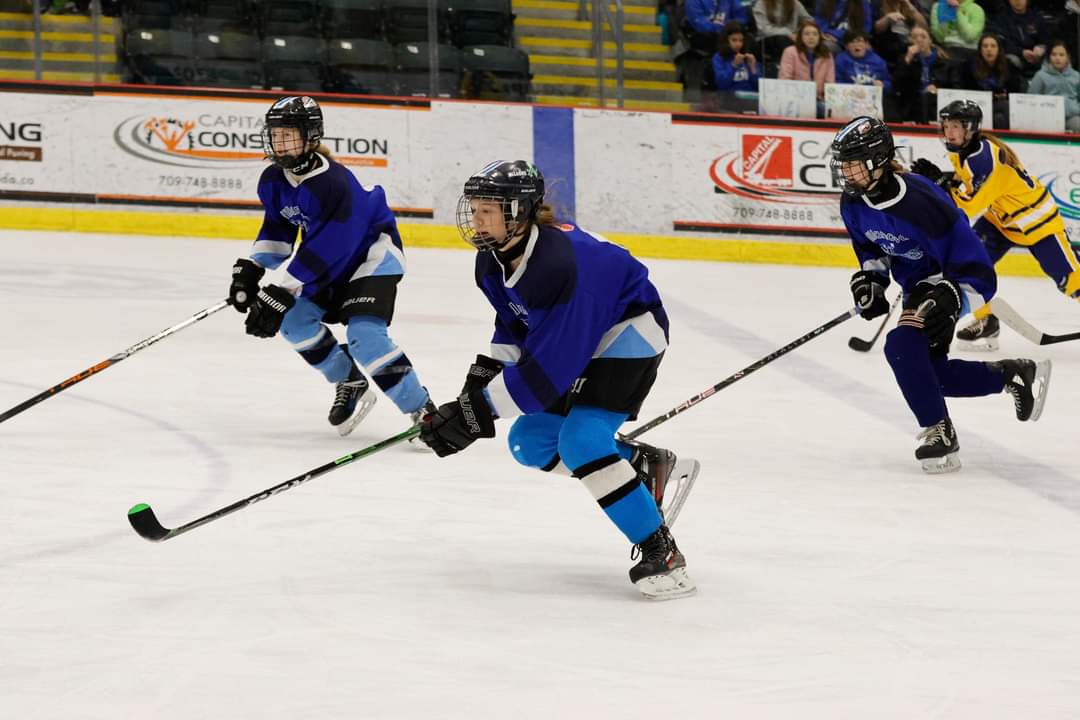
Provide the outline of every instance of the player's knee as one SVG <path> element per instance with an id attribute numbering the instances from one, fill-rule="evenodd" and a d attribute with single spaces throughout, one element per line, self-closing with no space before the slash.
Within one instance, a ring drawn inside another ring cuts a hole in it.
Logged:
<path id="1" fill-rule="evenodd" d="M 322 313 L 309 301 L 301 299 L 284 315 L 280 330 L 281 335 L 289 342 L 293 344 L 301 343 L 314 338 L 320 334 L 322 327 L 321 321 Z"/>
<path id="2" fill-rule="evenodd" d="M 893 366 L 900 362 L 913 343 L 922 339 L 921 330 L 910 326 L 901 325 L 893 329 L 885 336 L 884 353 L 889 364 Z"/>
<path id="3" fill-rule="evenodd" d="M 574 471 L 599 459 L 617 453 L 614 437 L 615 429 L 607 418 L 595 414 L 571 411 L 559 432 L 558 451 L 567 467 Z"/>
<path id="4" fill-rule="evenodd" d="M 559 430 L 562 418 L 552 415 L 536 414 L 534 415 L 524 415 L 517 418 L 508 432 L 507 439 L 510 451 L 515 460 L 528 467 L 546 468 L 556 460 Z"/>

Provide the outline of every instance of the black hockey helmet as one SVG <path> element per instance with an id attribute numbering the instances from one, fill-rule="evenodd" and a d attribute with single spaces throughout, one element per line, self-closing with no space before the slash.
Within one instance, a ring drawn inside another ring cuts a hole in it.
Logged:
<path id="1" fill-rule="evenodd" d="M 857 196 L 865 193 L 880 181 L 881 177 L 891 173 L 891 164 L 894 158 L 895 148 L 893 138 L 886 124 L 879 119 L 863 116 L 849 121 L 835 136 L 831 145 L 832 156 L 830 163 L 834 182 L 846 193 Z M 843 164 L 860 160 L 865 166 L 865 182 L 861 184 L 853 183 L 843 172 Z M 884 171 L 880 177 L 874 179 L 874 172 L 881 167 Z"/>
<path id="2" fill-rule="evenodd" d="M 322 110 L 315 100 L 307 96 L 289 96 L 277 100 L 266 113 L 264 127 L 262 132 L 264 151 L 267 159 L 285 169 L 293 169 L 308 163 L 322 138 L 324 129 Z M 300 142 L 287 147 L 285 152 L 276 152 L 271 141 L 273 128 L 297 128 L 300 134 Z"/>
<path id="3" fill-rule="evenodd" d="M 539 169 L 533 164 L 524 160 L 492 162 L 467 180 L 457 208 L 457 226 L 463 239 L 480 250 L 493 250 L 503 246 L 525 225 L 534 221 L 543 201 L 545 189 L 544 179 Z M 473 223 L 473 205 L 473 200 L 501 202 L 506 234 L 501 242 L 485 234 L 477 233 Z"/>
<path id="4" fill-rule="evenodd" d="M 983 114 L 979 105 L 971 100 L 956 100 L 949 103 L 938 112 L 942 130 L 942 139 L 947 149 L 953 152 L 961 152 L 966 145 L 979 136 Z M 944 124 L 946 120 L 953 120 L 960 121 L 968 132 L 963 146 L 955 146 L 947 142 L 944 137 Z"/>

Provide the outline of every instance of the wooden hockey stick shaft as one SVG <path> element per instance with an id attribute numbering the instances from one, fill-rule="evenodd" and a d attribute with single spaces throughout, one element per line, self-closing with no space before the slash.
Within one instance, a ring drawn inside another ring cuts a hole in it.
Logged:
<path id="1" fill-rule="evenodd" d="M 223 309 L 229 305 L 229 301 L 225 300 L 201 311 L 185 321 L 172 326 L 74 375 L 31 398 L 0 414 L 1 423 L 84 380 L 93 376 L 134 354 L 183 329 L 190 326 Z"/>
<path id="2" fill-rule="evenodd" d="M 620 435 L 620 439 L 626 441 L 634 439 L 705 400 L 723 389 L 799 347 L 858 314 L 857 308 L 852 308 L 789 343 L 680 404 L 666 413 L 655 418 L 625 435 Z"/>

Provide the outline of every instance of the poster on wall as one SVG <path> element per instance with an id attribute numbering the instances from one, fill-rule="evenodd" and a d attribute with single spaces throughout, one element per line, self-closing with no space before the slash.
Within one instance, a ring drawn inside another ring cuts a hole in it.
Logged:
<path id="1" fill-rule="evenodd" d="M 21 96 L 17 103 L 4 103 L 0 118 L 0 193 L 16 196 L 32 193 L 60 194 L 77 192 L 84 183 L 71 170 L 74 149 L 73 138 L 82 132 L 83 121 L 75 121 L 90 102 L 89 96 L 30 94 Z M 78 149 L 79 153 L 91 152 L 92 148 L 80 142 Z"/>
<path id="2" fill-rule="evenodd" d="M 238 208 L 258 208 L 257 182 L 267 162 L 264 158 L 261 133 L 267 102 L 263 100 L 222 100 L 102 93 L 92 98 L 77 143 L 86 151 L 75 154 L 74 163 L 80 173 L 89 178 L 99 202 Z M 384 108 L 324 103 L 325 131 L 323 143 L 337 161 L 348 167 L 365 186 L 382 185 L 392 206 L 403 216 L 431 217 L 431 185 L 425 173 L 411 172 L 413 154 L 426 155 L 428 108 Z"/>

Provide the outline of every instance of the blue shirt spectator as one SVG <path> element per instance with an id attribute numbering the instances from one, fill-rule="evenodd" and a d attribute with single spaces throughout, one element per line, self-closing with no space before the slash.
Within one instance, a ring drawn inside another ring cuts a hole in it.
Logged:
<path id="1" fill-rule="evenodd" d="M 871 49 L 868 37 L 865 32 L 851 32 L 845 39 L 846 50 L 838 55 L 835 59 L 836 68 L 835 75 L 837 83 L 843 83 L 863 85 L 877 85 L 882 87 L 885 94 L 891 92 L 892 86 L 887 63 Z"/>
<path id="2" fill-rule="evenodd" d="M 686 18 L 695 32 L 705 34 L 719 34 L 728 22 L 735 21 L 745 26 L 748 22 L 748 14 L 746 9 L 739 0 L 687 0 L 686 7 Z"/>

